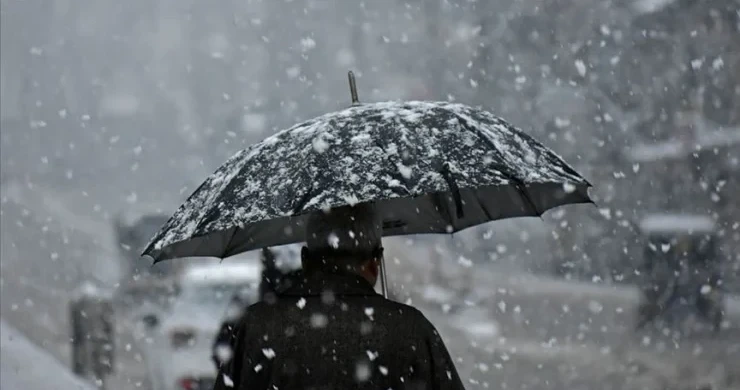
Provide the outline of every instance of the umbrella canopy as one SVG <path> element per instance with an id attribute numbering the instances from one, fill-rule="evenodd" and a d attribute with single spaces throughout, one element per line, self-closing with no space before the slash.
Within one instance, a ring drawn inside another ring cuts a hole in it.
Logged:
<path id="1" fill-rule="evenodd" d="M 304 223 L 306 215 L 313 211 L 373 201 L 382 215 L 384 236 L 432 233 L 451 233 L 486 222 L 508 217 L 537 216 L 556 206 L 590 202 L 587 191 L 590 184 L 552 151 L 525 133 L 490 113 L 461 104 L 420 102 L 388 102 L 356 105 L 341 111 L 321 116 L 280 132 L 236 154 L 207 179 L 176 212 L 153 239 L 144 252 L 158 261 L 175 257 L 204 256 L 227 257 L 249 250 L 304 241 Z"/>

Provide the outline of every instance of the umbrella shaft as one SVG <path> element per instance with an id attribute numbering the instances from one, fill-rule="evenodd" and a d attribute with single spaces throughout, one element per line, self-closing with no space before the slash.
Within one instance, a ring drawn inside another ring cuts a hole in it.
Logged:
<path id="1" fill-rule="evenodd" d="M 387 299 L 388 299 L 387 275 L 386 270 L 386 265 L 384 257 L 381 257 L 381 276 L 380 274 L 381 282 L 381 287 L 383 296 Z"/>

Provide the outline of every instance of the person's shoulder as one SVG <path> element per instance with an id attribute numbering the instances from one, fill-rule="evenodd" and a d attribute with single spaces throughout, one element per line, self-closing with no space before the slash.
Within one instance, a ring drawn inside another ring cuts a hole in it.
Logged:
<path id="1" fill-rule="evenodd" d="M 271 327 L 279 316 L 272 305 L 263 301 L 259 301 L 246 307 L 238 319 L 235 323 L 235 328 L 245 331 L 248 334 L 259 333 Z"/>
<path id="2" fill-rule="evenodd" d="M 260 300 L 250 305 L 248 305 L 244 311 L 244 316 L 261 315 L 270 310 L 271 305 L 264 301 Z"/>
<path id="3" fill-rule="evenodd" d="M 383 298 L 385 303 L 386 309 L 391 310 L 398 313 L 403 316 L 404 320 L 410 321 L 418 326 L 424 327 L 426 328 L 430 327 L 434 328 L 432 324 L 420 310 L 410 305 L 398 302 Z"/>
<path id="4" fill-rule="evenodd" d="M 431 321 L 418 309 L 412 306 L 397 302 L 389 301 L 391 306 L 395 308 L 402 316 L 404 327 L 411 330 L 414 337 L 425 339 L 432 339 L 439 340 L 440 335 L 437 329 Z"/>

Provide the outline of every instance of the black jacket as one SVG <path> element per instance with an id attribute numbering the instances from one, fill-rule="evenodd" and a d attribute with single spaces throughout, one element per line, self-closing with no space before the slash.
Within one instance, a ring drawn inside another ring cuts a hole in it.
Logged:
<path id="1" fill-rule="evenodd" d="M 229 311 L 239 311 L 243 313 L 235 316 L 228 316 L 221 325 L 212 346 L 212 359 L 218 371 L 224 363 L 219 355 L 220 348 L 228 347 L 233 343 L 236 336 L 236 329 L 240 319 L 247 308 L 247 304 L 240 299 L 239 295 L 235 295 L 229 305 Z M 267 268 L 263 268 L 262 278 L 259 289 L 259 301 L 269 301 L 273 299 L 268 294 L 274 297 L 280 289 L 285 289 L 294 283 L 299 280 L 303 280 L 303 274 L 301 270 L 294 271 L 284 274 L 278 270 L 265 272 Z"/>
<path id="2" fill-rule="evenodd" d="M 249 307 L 237 326 L 237 332 L 232 348 L 233 358 L 220 370 L 214 390 L 272 390 L 395 389 L 464 389 L 459 376 L 441 338 L 431 323 L 415 308 L 388 300 L 376 293 L 371 285 L 361 277 L 348 274 L 329 274 L 315 273 L 302 278 L 284 291 L 279 292 L 275 303 L 260 302 Z"/>

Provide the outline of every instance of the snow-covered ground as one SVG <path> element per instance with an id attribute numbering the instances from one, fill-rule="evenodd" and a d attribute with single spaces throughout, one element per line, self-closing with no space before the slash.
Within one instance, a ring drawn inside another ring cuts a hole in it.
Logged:
<path id="1" fill-rule="evenodd" d="M 60 364 L 53 356 L 30 341 L 19 331 L 4 320 L 0 318 L 0 389 L 5 390 L 91 390 L 95 388 L 74 375 L 65 367 Z"/>
<path id="2" fill-rule="evenodd" d="M 3 183 L 0 225 L 0 310 L 5 323 L 15 327 L 53 358 L 57 367 L 70 367 L 70 335 L 68 306 L 72 291 L 78 286 L 80 281 L 92 275 L 103 281 L 115 281 L 117 274 L 116 254 L 111 247 L 110 230 L 107 225 L 80 215 L 78 203 L 70 201 L 68 193 L 52 191 L 39 185 L 30 188 L 11 181 Z M 127 322 L 119 320 L 116 324 L 117 338 L 116 371 L 107 381 L 109 390 L 148 389 L 145 358 L 138 347 L 147 340 L 133 334 Z"/>

